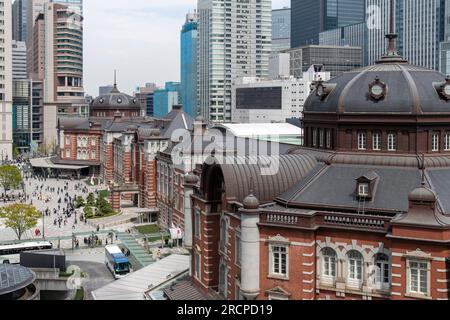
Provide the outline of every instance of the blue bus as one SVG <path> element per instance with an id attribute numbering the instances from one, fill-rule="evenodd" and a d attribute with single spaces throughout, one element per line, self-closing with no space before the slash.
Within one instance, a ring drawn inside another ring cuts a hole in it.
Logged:
<path id="1" fill-rule="evenodd" d="M 106 265 L 113 275 L 116 280 L 122 278 L 131 272 L 132 272 L 131 265 L 128 259 L 117 245 L 109 245 L 105 247 L 105 263 Z"/>

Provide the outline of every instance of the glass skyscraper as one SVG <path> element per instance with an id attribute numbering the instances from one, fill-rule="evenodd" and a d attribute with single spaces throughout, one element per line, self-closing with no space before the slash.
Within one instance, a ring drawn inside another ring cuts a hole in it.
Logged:
<path id="1" fill-rule="evenodd" d="M 272 10 L 272 53 L 279 52 L 290 48 L 291 19 L 291 8 L 283 8 L 281 9 Z"/>
<path id="2" fill-rule="evenodd" d="M 365 0 L 291 0 L 292 11 L 291 20 L 291 48 L 313 44 L 319 44 L 319 33 L 329 30 L 347 26 L 353 24 L 360 23 L 365 21 Z"/>
<path id="3" fill-rule="evenodd" d="M 184 111 L 192 117 L 194 118 L 198 115 L 197 90 L 197 55 L 198 33 L 197 13 L 192 13 L 187 15 L 185 23 L 181 31 L 181 101 Z"/>
<path id="4" fill-rule="evenodd" d="M 164 118 L 168 113 L 172 111 L 174 105 L 180 105 L 180 83 L 176 82 L 167 82 L 164 89 L 155 90 L 153 96 L 153 109 L 154 107 L 153 113 L 154 117 L 159 118 Z"/>

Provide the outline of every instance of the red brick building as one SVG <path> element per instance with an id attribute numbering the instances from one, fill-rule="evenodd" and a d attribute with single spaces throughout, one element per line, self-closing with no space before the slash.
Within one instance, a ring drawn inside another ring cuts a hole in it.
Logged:
<path id="1" fill-rule="evenodd" d="M 191 193 L 192 253 L 192 273 L 194 282 L 198 288 L 226 299 L 367 299 L 431 299 L 448 300 L 450 287 L 450 124 L 450 80 L 437 72 L 410 65 L 395 52 L 395 36 L 389 34 L 389 52 L 376 65 L 346 73 L 325 83 L 318 83 L 304 106 L 305 145 L 281 156 L 263 157 L 256 163 L 251 163 L 247 157 L 234 164 L 225 164 L 213 159 L 201 167 L 197 177 L 190 174 L 185 180 L 185 193 Z M 268 175 L 265 169 L 268 162 L 278 169 Z"/>

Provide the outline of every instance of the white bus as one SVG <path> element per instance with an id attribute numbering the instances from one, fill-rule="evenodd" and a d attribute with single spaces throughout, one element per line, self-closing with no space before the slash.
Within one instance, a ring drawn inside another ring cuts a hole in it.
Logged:
<path id="1" fill-rule="evenodd" d="M 4 245 L 0 245 L 0 264 L 6 264 L 4 263 L 13 264 L 20 264 L 20 252 L 41 250 L 52 249 L 53 247 L 52 243 L 45 241 L 37 241 L 35 242 L 26 242 L 14 244 Z"/>
<path id="2" fill-rule="evenodd" d="M 117 245 L 109 245 L 105 247 L 105 263 L 108 268 L 111 272 L 115 279 L 119 279 L 122 278 L 131 272 L 131 265 L 128 259 Z"/>

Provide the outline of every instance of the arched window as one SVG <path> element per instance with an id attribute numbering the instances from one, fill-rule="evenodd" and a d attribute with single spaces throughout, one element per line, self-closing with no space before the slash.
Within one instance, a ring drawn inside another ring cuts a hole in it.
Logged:
<path id="1" fill-rule="evenodd" d="M 228 294 L 228 288 L 227 284 L 228 278 L 228 272 L 227 267 L 225 263 L 221 263 L 219 269 L 219 293 L 222 297 L 227 298 Z"/>
<path id="2" fill-rule="evenodd" d="M 385 254 L 380 254 L 382 253 L 375 255 L 374 267 L 375 265 L 375 276 L 374 283 L 377 287 L 379 289 L 385 289 L 389 287 L 390 285 L 390 268 L 389 257 Z"/>
<path id="3" fill-rule="evenodd" d="M 225 218 L 222 218 L 220 224 L 220 251 L 221 251 L 225 253 L 227 252 L 226 244 L 227 246 L 227 222 Z"/>
<path id="4" fill-rule="evenodd" d="M 333 280 L 336 276 L 336 263 L 337 257 L 336 252 L 332 249 L 327 247 L 322 250 L 322 275 L 325 281 L 326 280 Z"/>
<path id="5" fill-rule="evenodd" d="M 361 253 L 355 250 L 353 250 L 348 253 L 348 276 L 347 274 L 349 284 L 351 285 L 355 285 L 359 286 L 361 281 L 362 281 L 363 276 L 363 257 Z"/>

